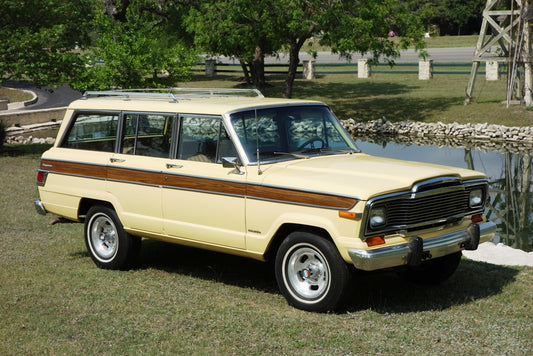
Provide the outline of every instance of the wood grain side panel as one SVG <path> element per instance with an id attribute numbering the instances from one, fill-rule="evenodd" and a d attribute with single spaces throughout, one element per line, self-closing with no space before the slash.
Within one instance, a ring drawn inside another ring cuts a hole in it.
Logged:
<path id="1" fill-rule="evenodd" d="M 86 164 L 77 162 L 57 161 L 51 160 L 42 160 L 41 163 L 40 168 L 51 172 L 66 174 L 78 175 L 96 178 L 105 179 L 107 176 L 107 166 L 103 166 L 90 164 Z"/>
<path id="2" fill-rule="evenodd" d="M 162 173 L 158 172 L 146 171 L 127 168 L 112 167 L 108 167 L 108 179 L 112 180 L 121 181 L 131 182 L 144 184 L 155 185 L 162 185 Z"/>
<path id="3" fill-rule="evenodd" d="M 329 207 L 327 208 L 350 209 L 359 200 L 353 198 L 327 194 L 295 190 L 290 189 L 257 185 L 248 185 L 247 190 L 247 196 L 290 203 L 307 205 Z"/>
<path id="4" fill-rule="evenodd" d="M 258 185 L 253 184 L 249 185 L 243 183 L 181 175 L 172 175 L 159 172 L 147 171 L 125 168 L 104 166 L 62 161 L 41 160 L 41 169 L 53 172 L 91 177 L 95 178 L 151 185 L 160 185 L 170 188 L 183 189 L 239 196 L 297 204 L 348 210 L 357 203 L 358 199 L 349 197 L 291 189 Z"/>
<path id="5" fill-rule="evenodd" d="M 165 175 L 163 185 L 173 188 L 195 190 L 225 194 L 231 195 L 244 196 L 246 192 L 246 187 L 244 183 L 242 183 L 204 178 L 193 177 L 181 175 Z"/>

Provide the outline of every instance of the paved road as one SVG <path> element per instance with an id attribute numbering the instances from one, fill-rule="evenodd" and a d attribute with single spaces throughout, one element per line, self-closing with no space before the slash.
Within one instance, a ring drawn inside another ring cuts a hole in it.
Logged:
<path id="1" fill-rule="evenodd" d="M 474 47 L 461 47 L 459 48 L 442 48 L 426 49 L 429 55 L 428 59 L 433 59 L 434 63 L 467 62 L 471 62 L 475 49 Z M 339 58 L 339 56 L 330 52 L 318 52 L 316 60 L 315 58 L 316 63 L 345 63 L 349 61 L 344 58 Z M 419 61 L 418 53 L 413 50 L 403 50 L 399 59 L 395 59 L 396 63 L 411 63 Z M 277 56 L 270 56 L 264 59 L 266 63 L 288 63 L 289 57 L 287 53 L 282 53 Z M 222 56 L 220 56 L 216 59 L 223 63 L 233 63 L 238 64 L 237 60 Z M 301 61 L 313 59 L 308 53 L 302 52 L 299 57 Z M 354 63 L 363 56 L 360 55 L 354 55 L 350 61 Z"/>
<path id="2" fill-rule="evenodd" d="M 6 87 L 27 90 L 34 92 L 38 98 L 37 102 L 31 105 L 25 107 L 21 107 L 15 110 L 34 110 L 68 106 L 73 101 L 81 97 L 81 93 L 74 90 L 66 85 L 59 86 L 58 88 L 42 87 L 37 87 L 30 83 L 11 81 L 7 81 L 1 84 Z"/>

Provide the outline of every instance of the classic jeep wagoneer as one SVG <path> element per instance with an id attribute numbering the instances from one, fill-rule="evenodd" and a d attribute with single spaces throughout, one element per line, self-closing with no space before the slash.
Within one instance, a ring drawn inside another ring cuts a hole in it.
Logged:
<path id="1" fill-rule="evenodd" d="M 479 243 L 491 239 L 496 227 L 483 216 L 488 187 L 484 174 L 471 170 L 374 157 L 361 152 L 325 104 L 313 101 L 264 98 L 260 92 L 252 90 L 171 89 L 167 91 L 129 91 L 89 92 L 69 106 L 54 146 L 43 154 L 37 176 L 40 198 L 34 203 L 41 214 L 48 212 L 75 221 L 84 222 L 85 243 L 92 259 L 100 268 L 127 269 L 133 266 L 139 254 L 142 237 L 161 240 L 264 260 L 273 259 L 279 288 L 290 304 L 305 310 L 321 311 L 339 308 L 353 283 L 352 272 L 356 269 L 367 271 L 394 268 L 404 277 L 416 282 L 433 283 L 445 280 L 457 269 L 463 249 L 476 249 Z"/>

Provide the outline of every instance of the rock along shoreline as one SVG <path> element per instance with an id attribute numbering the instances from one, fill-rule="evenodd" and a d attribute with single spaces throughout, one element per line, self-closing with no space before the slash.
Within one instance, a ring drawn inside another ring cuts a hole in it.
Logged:
<path id="1" fill-rule="evenodd" d="M 527 153 L 533 151 L 533 126 L 515 127 L 509 127 L 501 125 L 487 124 L 461 124 L 457 123 L 445 124 L 441 122 L 433 123 L 414 122 L 410 121 L 392 122 L 384 118 L 365 122 L 357 122 L 352 119 L 343 120 L 342 123 L 345 128 L 353 137 L 362 139 L 369 142 L 382 143 L 389 141 L 398 143 L 443 146 L 478 149 L 484 151 L 497 151 L 517 153 Z"/>

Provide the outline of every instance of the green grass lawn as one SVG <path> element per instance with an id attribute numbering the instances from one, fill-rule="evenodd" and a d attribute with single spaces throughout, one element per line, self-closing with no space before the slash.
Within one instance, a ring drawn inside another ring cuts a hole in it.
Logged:
<path id="1" fill-rule="evenodd" d="M 147 240 L 143 241 L 141 267 L 131 271 L 112 271 L 97 269 L 86 252 L 80 224 L 48 224 L 52 216 L 38 216 L 31 203 L 37 198 L 35 179 L 41 146 L 25 146 L 16 157 L 0 157 L 0 355 L 46 354 L 145 354 L 242 355 L 274 354 L 295 355 L 401 354 L 412 355 L 453 354 L 469 355 L 490 354 L 532 355 L 533 350 L 533 268 L 500 266 L 464 260 L 455 275 L 443 285 L 426 288 L 404 283 L 392 273 L 362 274 L 356 280 L 357 290 L 345 312 L 337 314 L 318 314 L 305 312 L 289 307 L 277 289 L 271 266 L 260 262 Z"/>
<path id="2" fill-rule="evenodd" d="M 4 87 L 0 87 L 0 99 L 8 99 L 10 103 L 11 102 L 20 102 L 29 100 L 33 98 L 33 96 L 29 93 L 25 92 L 21 90 L 5 88 Z"/>

